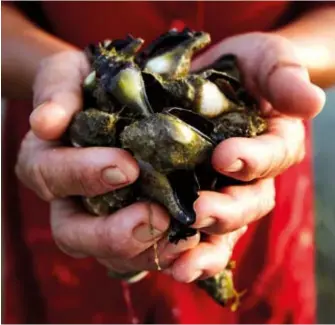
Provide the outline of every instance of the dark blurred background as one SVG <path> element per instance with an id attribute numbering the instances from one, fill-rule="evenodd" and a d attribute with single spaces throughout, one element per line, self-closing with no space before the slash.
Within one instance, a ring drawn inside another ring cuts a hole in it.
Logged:
<path id="1" fill-rule="evenodd" d="M 316 230 L 317 252 L 316 262 L 318 293 L 318 323 L 335 323 L 335 88 L 327 91 L 327 99 L 326 106 L 320 115 L 314 121 L 314 156 L 315 182 L 316 186 L 315 190 L 316 196 Z"/>

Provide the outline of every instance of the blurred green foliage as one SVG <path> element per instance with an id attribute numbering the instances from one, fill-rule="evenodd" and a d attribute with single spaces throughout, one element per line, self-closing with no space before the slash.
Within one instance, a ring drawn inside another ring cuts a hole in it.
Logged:
<path id="1" fill-rule="evenodd" d="M 318 323 L 324 324 L 335 323 L 335 142 L 335 89 L 332 89 L 327 92 L 327 100 L 325 108 L 317 118 L 313 121 L 314 132 L 314 164 L 315 178 L 316 208 L 316 230 L 317 252 L 316 261 L 318 296 Z"/>

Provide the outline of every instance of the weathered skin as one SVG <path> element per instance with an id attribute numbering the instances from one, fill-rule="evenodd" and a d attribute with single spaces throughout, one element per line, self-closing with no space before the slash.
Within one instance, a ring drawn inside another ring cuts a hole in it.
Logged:
<path id="1" fill-rule="evenodd" d="M 72 123 L 69 131 L 71 140 L 73 146 L 79 147 L 94 146 L 115 146 L 115 126 L 118 119 L 118 114 L 110 114 L 93 108 L 81 112 L 76 115 Z"/>
<path id="2" fill-rule="evenodd" d="M 128 150 L 139 163 L 140 175 L 135 183 L 125 188 L 91 198 L 83 198 L 84 207 L 94 215 L 106 215 L 142 199 L 159 203 L 167 209 L 171 217 L 171 224 L 167 235 L 172 244 L 196 234 L 197 230 L 191 227 L 197 217 L 192 207 L 199 190 L 215 191 L 224 186 L 234 185 L 237 181 L 219 174 L 211 167 L 211 153 L 219 142 L 231 137 L 254 137 L 266 131 L 267 123 L 261 116 L 255 101 L 242 86 L 237 57 L 230 55 L 223 56 L 209 67 L 193 74 L 189 72 L 192 56 L 210 42 L 209 34 L 186 29 L 181 32 L 172 30 L 162 35 L 145 49 L 139 53 L 144 40 L 128 35 L 125 39 L 107 40 L 97 45 L 90 45 L 85 51 L 93 69 L 83 84 L 84 109 L 74 117 L 68 132 L 72 146 L 97 146 L 118 147 Z M 234 289 L 231 263 L 227 268 L 215 276 L 196 283 L 221 305 L 225 305 L 235 298 L 232 308 L 237 308 L 241 294 Z M 145 275 L 145 270 L 120 276 L 120 278 L 131 282 L 139 276 Z"/>

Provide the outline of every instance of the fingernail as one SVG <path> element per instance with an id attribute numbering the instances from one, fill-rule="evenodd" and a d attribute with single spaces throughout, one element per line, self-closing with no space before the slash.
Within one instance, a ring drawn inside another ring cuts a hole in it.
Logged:
<path id="1" fill-rule="evenodd" d="M 189 283 L 194 281 L 201 277 L 203 273 L 203 271 L 199 270 L 194 272 L 192 277 L 187 281 Z"/>
<path id="2" fill-rule="evenodd" d="M 170 257 L 168 258 L 178 257 L 184 250 L 185 252 L 185 248 L 182 242 L 181 242 L 177 244 L 171 243 L 169 243 L 164 250 L 164 255 Z"/>
<path id="3" fill-rule="evenodd" d="M 238 160 L 234 162 L 234 163 L 229 166 L 225 168 L 224 167 L 224 171 L 229 172 L 237 172 L 241 170 L 242 170 L 243 166 L 244 166 L 243 162 L 239 159 Z"/>
<path id="4" fill-rule="evenodd" d="M 133 231 L 133 235 L 135 239 L 141 242 L 145 243 L 153 240 L 162 235 L 163 232 L 160 230 L 153 228 L 151 228 L 151 226 L 147 224 L 142 224 L 134 229 Z"/>
<path id="5" fill-rule="evenodd" d="M 102 172 L 102 176 L 104 180 L 104 181 L 112 185 L 118 185 L 126 183 L 128 181 L 126 176 L 121 172 L 121 170 L 116 167 L 111 167 L 106 169 Z"/>

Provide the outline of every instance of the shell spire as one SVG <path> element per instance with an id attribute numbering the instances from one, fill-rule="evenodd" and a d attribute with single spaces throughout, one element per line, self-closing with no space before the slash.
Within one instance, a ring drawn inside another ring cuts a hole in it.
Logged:
<path id="1" fill-rule="evenodd" d="M 91 65 L 91 71 L 83 83 L 83 110 L 75 115 L 66 133 L 69 145 L 85 147 L 101 146 L 106 147 L 116 147 L 128 151 L 138 163 L 140 171 L 138 179 L 130 185 L 95 197 L 83 197 L 83 203 L 87 211 L 94 215 L 108 215 L 134 203 L 143 200 L 157 203 L 166 208 L 170 216 L 170 225 L 167 235 L 169 241 L 175 244 L 197 234 L 198 230 L 192 227 L 197 217 L 193 207 L 200 191 L 218 191 L 227 186 L 236 186 L 244 183 L 215 172 L 211 162 L 212 153 L 218 143 L 232 137 L 255 137 L 267 131 L 267 122 L 262 116 L 256 100 L 245 90 L 238 66 L 238 58 L 231 54 L 223 56 L 211 65 L 195 72 L 190 73 L 192 56 L 210 43 L 210 35 L 203 31 L 194 31 L 188 28 L 182 30 L 172 29 L 161 35 L 142 50 L 143 39 L 134 37 L 128 33 L 124 39 L 107 39 L 95 45 L 89 45 L 86 50 L 87 57 Z M 243 295 L 234 288 L 231 268 L 227 267 L 216 275 L 197 283 L 215 300 L 224 306 L 233 300 L 232 308 L 236 309 Z M 130 282 L 140 278 L 144 273 L 140 271 L 121 276 L 121 279 Z M 156 254 L 152 260 L 159 260 Z"/>

